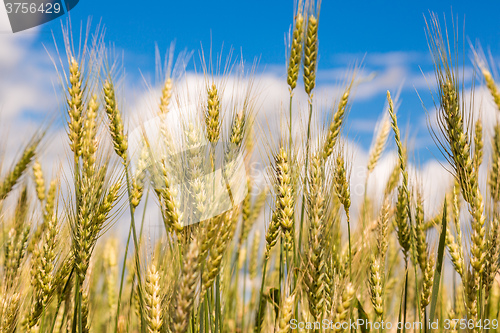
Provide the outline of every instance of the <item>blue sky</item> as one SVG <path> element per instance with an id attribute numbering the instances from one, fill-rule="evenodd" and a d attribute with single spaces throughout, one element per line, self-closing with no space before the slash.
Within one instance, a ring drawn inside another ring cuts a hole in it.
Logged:
<path id="1" fill-rule="evenodd" d="M 134 55 L 153 59 L 152 47 L 156 41 L 162 49 L 168 47 L 171 40 L 176 39 L 179 47 L 198 49 L 201 42 L 208 45 L 212 34 L 214 47 L 223 43 L 238 48 L 242 47 L 246 58 L 261 57 L 263 64 L 283 64 L 285 59 L 283 37 L 293 17 L 293 1 L 230 1 L 226 0 L 212 1 L 152 1 L 146 2 L 109 0 L 105 1 L 82 0 L 71 13 L 73 21 L 78 22 L 92 16 L 95 21 L 101 19 L 106 26 L 107 38 Z M 321 65 L 327 67 L 336 65 L 336 55 L 374 53 L 393 51 L 408 51 L 427 52 L 427 45 L 424 33 L 423 15 L 433 11 L 441 15 L 446 13 L 449 19 L 452 10 L 459 19 L 462 27 L 465 18 L 466 35 L 472 38 L 478 38 L 486 45 L 490 46 L 494 54 L 500 53 L 500 25 L 498 21 L 499 3 L 495 1 L 472 1 L 338 1 L 326 0 L 322 2 L 320 25 L 321 51 Z M 58 29 L 57 22 L 43 26 L 42 30 Z"/>
<path id="2" fill-rule="evenodd" d="M 465 35 L 472 40 L 479 40 L 485 48 L 490 48 L 493 55 L 500 56 L 500 22 L 498 18 L 500 3 L 492 1 L 483 2 L 473 1 L 412 1 L 339 1 L 323 0 L 319 26 L 320 52 L 318 74 L 318 89 L 327 88 L 339 83 L 345 68 L 364 58 L 364 73 L 376 75 L 371 87 L 360 88 L 352 107 L 348 129 L 351 137 L 368 150 L 374 123 L 383 111 L 386 90 L 396 91 L 402 84 L 400 119 L 402 126 L 412 126 L 412 140 L 418 143 L 416 149 L 420 158 L 425 160 L 438 153 L 428 133 L 425 122 L 425 113 L 416 89 L 427 107 L 432 108 L 431 96 L 421 72 L 430 73 L 432 69 L 426 41 L 424 17 L 432 10 L 442 18 L 446 13 L 447 23 L 451 26 L 451 12 L 456 19 L 461 32 L 465 23 Z M 163 53 L 174 39 L 177 50 L 186 49 L 195 51 L 195 58 L 201 42 L 206 50 L 212 45 L 216 51 L 224 44 L 226 49 L 231 46 L 237 50 L 241 49 L 245 58 L 250 61 L 255 58 L 260 58 L 259 70 L 284 78 L 286 60 L 285 55 L 284 37 L 293 19 L 293 1 L 154 1 L 146 2 L 109 0 L 105 1 L 83 0 L 70 12 L 74 28 L 92 16 L 94 24 L 100 20 L 106 29 L 106 41 L 113 42 L 117 49 L 123 52 L 127 78 L 132 86 L 142 80 L 140 73 L 154 77 L 154 47 L 156 42 Z M 60 20 L 43 25 L 37 32 L 28 31 L 8 38 L 21 38 L 25 35 L 34 34 L 29 43 L 29 49 L 41 51 L 41 43 L 52 45 L 52 30 L 60 38 Z M 34 52 L 32 57 L 45 57 L 44 52 Z M 466 55 L 470 50 L 466 44 Z M 0 40 L 7 37 L 2 34 Z"/>

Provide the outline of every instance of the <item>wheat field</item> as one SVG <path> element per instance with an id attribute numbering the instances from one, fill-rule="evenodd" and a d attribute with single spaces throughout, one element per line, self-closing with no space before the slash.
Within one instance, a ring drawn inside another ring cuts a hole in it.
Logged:
<path id="1" fill-rule="evenodd" d="M 49 177 L 42 164 L 48 129 L 43 127 L 35 133 L 11 166 L 6 166 L 0 180 L 0 220 L 2 236 L 0 263 L 0 332 L 173 332 L 433 332 L 500 332 L 500 119 L 495 123 L 492 139 L 483 134 L 483 122 L 465 96 L 473 96 L 476 88 L 465 89 L 463 66 L 457 59 L 457 28 L 443 28 L 435 14 L 428 15 L 424 23 L 434 67 L 435 90 L 431 91 L 437 112 L 429 115 L 429 130 L 447 162 L 443 165 L 453 176 L 453 184 L 447 190 L 437 215 L 424 210 L 423 190 L 410 171 L 410 153 L 406 138 L 411 130 L 399 128 L 396 104 L 387 90 L 387 104 L 369 153 L 362 202 L 351 206 L 351 174 L 353 162 L 346 145 L 346 120 L 358 81 L 358 65 L 348 72 L 325 125 L 317 128 L 312 120 L 320 107 L 315 94 L 320 28 L 320 4 L 309 1 L 296 5 L 289 42 L 286 80 L 290 97 L 279 112 L 280 131 L 271 131 L 266 125 L 257 123 L 259 88 L 254 76 L 255 67 L 242 71 L 243 59 L 227 60 L 202 53 L 197 65 L 204 79 L 199 86 L 185 84 L 187 53 L 173 60 L 173 50 L 162 69 L 163 88 L 145 122 L 133 131 L 122 109 L 119 82 L 122 78 L 100 32 L 89 36 L 75 48 L 70 30 L 65 32 L 65 49 L 53 63 L 59 74 L 65 122 L 68 171 Z M 398 159 L 380 196 L 373 196 L 366 187 L 390 140 L 395 143 Z M 500 91 L 494 77 L 495 69 L 479 48 L 474 48 L 472 60 L 478 82 L 485 84 L 500 116 Z M 158 210 L 162 233 L 151 238 L 144 230 L 146 208 Z M 255 180 L 250 171 L 255 160 L 265 161 L 265 186 Z M 119 216 L 129 233 L 125 240 L 113 231 Z M 299 108 L 305 131 L 295 129 L 292 108 Z M 307 105 L 299 104 L 293 95 L 303 88 L 307 96 Z M 485 178 L 479 171 L 481 165 L 488 167 Z"/>

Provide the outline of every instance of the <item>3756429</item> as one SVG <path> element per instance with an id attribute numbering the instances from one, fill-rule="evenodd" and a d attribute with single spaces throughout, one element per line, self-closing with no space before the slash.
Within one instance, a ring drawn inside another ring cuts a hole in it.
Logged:
<path id="1" fill-rule="evenodd" d="M 6 6 L 7 14 L 16 13 L 23 13 L 27 14 L 30 13 L 32 14 L 37 13 L 50 14 L 54 13 L 56 14 L 61 12 L 61 6 L 58 2 L 54 3 L 49 2 L 38 4 L 40 3 L 28 2 L 16 2 L 12 3 L 8 2 L 4 5 Z"/>

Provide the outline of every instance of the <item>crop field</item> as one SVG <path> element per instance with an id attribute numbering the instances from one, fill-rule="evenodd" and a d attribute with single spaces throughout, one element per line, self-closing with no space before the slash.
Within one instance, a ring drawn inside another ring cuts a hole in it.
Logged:
<path id="1" fill-rule="evenodd" d="M 360 80 L 361 61 L 346 71 L 338 93 L 326 110 L 315 94 L 321 30 L 320 3 L 299 1 L 295 7 L 287 47 L 286 81 L 289 97 L 268 123 L 258 122 L 263 90 L 255 73 L 257 64 L 250 65 L 231 52 L 199 51 L 199 57 L 187 52 L 168 51 L 165 59 L 157 58 L 162 87 L 158 95 L 151 91 L 150 113 L 128 120 L 120 87 L 126 78 L 115 54 L 100 31 L 83 33 L 64 28 L 64 47 L 52 58 L 59 80 L 61 119 L 39 127 L 11 165 L 4 163 L 0 177 L 0 332 L 170 332 L 174 333 L 217 332 L 500 332 L 500 89 L 495 74 L 498 68 L 479 47 L 462 46 L 459 24 L 446 24 L 431 12 L 423 21 L 434 69 L 430 91 L 435 105 L 424 105 L 437 111 L 428 113 L 428 130 L 442 154 L 443 166 L 454 178 L 436 204 L 438 211 L 426 211 L 424 189 L 413 171 L 412 151 L 408 141 L 413 127 L 398 124 L 398 111 L 406 107 L 397 100 L 398 91 L 386 91 L 386 106 L 375 129 L 366 165 L 356 165 L 348 141 L 348 116 Z M 465 88 L 464 60 L 474 68 L 474 81 L 486 87 L 498 115 L 494 123 L 484 122 L 472 101 L 477 87 Z M 65 125 L 65 157 L 59 162 L 68 166 L 49 173 L 43 163 L 44 148 L 53 137 L 47 134 L 59 121 Z M 397 158 L 379 195 L 370 190 L 370 180 L 389 144 L 396 148 Z M 363 168 L 364 186 L 358 196 L 352 196 L 352 168 Z M 157 211 L 159 231 L 152 237 L 144 223 L 149 210 Z M 194 80 L 186 67 L 193 61 L 201 80 Z M 117 220 L 126 231 L 125 238 L 116 233 Z M 321 126 L 315 120 L 320 112 L 328 114 Z M 470 59 L 459 57 L 464 48 L 473 55 Z M 258 163 L 262 178 L 253 177 Z M 491 135 L 482 127 L 495 129 Z M 299 102 L 298 94 L 308 97 Z"/>

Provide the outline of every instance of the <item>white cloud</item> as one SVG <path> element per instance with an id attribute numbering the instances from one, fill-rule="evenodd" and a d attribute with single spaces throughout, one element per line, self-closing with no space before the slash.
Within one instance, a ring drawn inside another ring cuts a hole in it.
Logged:
<path id="1" fill-rule="evenodd" d="M 54 90 L 52 84 L 56 82 L 55 70 L 45 50 L 37 40 L 38 32 L 37 28 L 14 34 L 10 32 L 8 20 L 5 10 L 0 12 L 0 119 L 4 124 L 21 118 L 25 112 L 35 113 L 45 118 L 45 113 L 53 112 L 56 106 Z"/>

